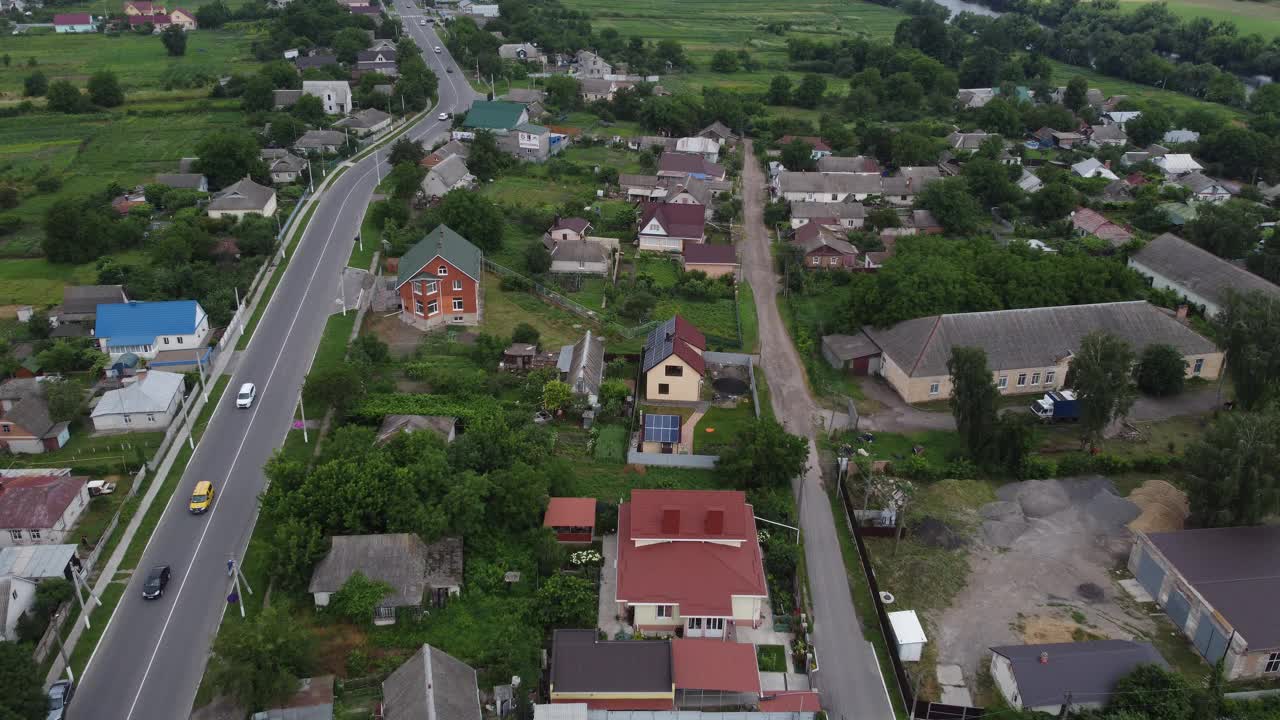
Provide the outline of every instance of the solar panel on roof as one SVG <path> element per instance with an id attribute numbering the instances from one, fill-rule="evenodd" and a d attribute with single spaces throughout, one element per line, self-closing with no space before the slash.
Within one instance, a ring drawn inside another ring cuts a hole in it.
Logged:
<path id="1" fill-rule="evenodd" d="M 681 417 L 677 415 L 655 415 L 651 414 L 645 416 L 645 440 L 649 442 L 674 443 L 679 441 Z"/>

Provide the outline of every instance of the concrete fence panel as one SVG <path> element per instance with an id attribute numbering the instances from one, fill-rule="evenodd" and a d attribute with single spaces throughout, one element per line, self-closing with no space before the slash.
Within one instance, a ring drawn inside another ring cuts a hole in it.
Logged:
<path id="1" fill-rule="evenodd" d="M 630 464 L 704 469 L 713 469 L 718 461 L 719 457 L 712 455 L 691 455 L 651 453 L 629 450 L 626 461 Z"/>

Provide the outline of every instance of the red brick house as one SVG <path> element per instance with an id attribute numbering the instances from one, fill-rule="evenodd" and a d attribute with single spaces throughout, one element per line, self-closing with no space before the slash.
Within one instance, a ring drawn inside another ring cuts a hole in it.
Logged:
<path id="1" fill-rule="evenodd" d="M 445 225 L 439 225 L 399 260 L 396 290 L 400 297 L 400 319 L 424 331 L 450 324 L 461 325 L 478 325 L 483 316 L 483 298 L 481 293 L 482 253 L 477 247 Z"/>

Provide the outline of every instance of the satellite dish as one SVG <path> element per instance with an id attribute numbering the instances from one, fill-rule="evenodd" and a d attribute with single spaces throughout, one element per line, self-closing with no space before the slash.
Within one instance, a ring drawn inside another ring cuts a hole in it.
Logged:
<path id="1" fill-rule="evenodd" d="M 879 593 L 881 602 L 886 605 L 894 603 L 895 599 L 894 595 L 886 591 L 882 591 Z"/>

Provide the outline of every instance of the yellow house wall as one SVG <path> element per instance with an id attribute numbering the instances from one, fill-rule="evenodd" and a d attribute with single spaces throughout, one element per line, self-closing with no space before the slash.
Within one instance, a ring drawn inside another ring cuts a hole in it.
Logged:
<path id="1" fill-rule="evenodd" d="M 646 397 L 652 399 L 686 401 L 695 401 L 699 400 L 701 376 L 697 373 L 684 361 L 677 356 L 673 355 L 652 369 L 646 374 Z M 681 377 L 667 377 L 664 369 L 669 366 L 677 366 L 683 369 Z M 670 385 L 668 394 L 658 394 L 659 384 L 666 384 Z"/>
<path id="2" fill-rule="evenodd" d="M 737 622 L 742 623 L 754 623 L 761 615 L 762 598 L 735 596 L 732 600 L 733 619 Z"/>
<path id="3" fill-rule="evenodd" d="M 710 264 L 686 263 L 685 266 L 686 271 L 701 271 L 711 278 L 734 274 L 736 271 L 736 266 L 723 264 Z"/>
<path id="4" fill-rule="evenodd" d="M 674 628 L 683 625 L 683 618 L 680 614 L 678 605 L 672 605 L 672 618 L 658 618 L 656 605 L 635 605 L 634 610 L 634 625 L 639 626 L 664 626 Z"/>

